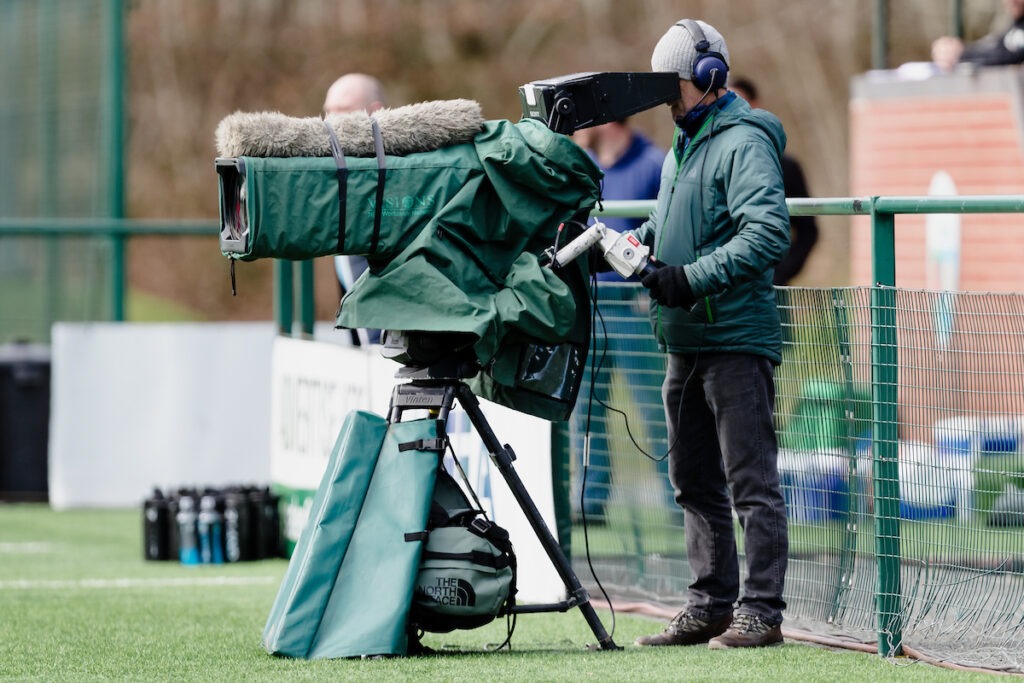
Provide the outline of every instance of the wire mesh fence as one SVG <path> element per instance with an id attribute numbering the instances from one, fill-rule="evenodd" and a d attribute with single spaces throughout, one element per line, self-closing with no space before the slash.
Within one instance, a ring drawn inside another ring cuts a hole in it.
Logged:
<path id="1" fill-rule="evenodd" d="M 0 236 L 0 344 L 17 341 L 48 342 L 53 321 L 86 321 L 110 319 L 111 246 L 109 240 L 99 237 L 60 237 L 44 236 Z"/>
<path id="2" fill-rule="evenodd" d="M 1024 358 L 1024 295 L 894 290 L 897 382 L 896 470 L 879 468 L 880 439 L 873 438 L 872 361 L 879 348 L 872 334 L 871 288 L 810 289 L 782 287 L 777 294 L 784 327 L 784 359 L 776 374 L 776 420 L 780 446 L 779 466 L 790 526 L 790 559 L 786 585 L 787 625 L 875 644 L 880 637 L 897 639 L 885 651 L 904 646 L 958 663 L 1024 672 Z M 660 398 L 664 364 L 646 322 L 646 297 L 639 287 L 602 285 L 596 331 L 598 349 L 608 347 L 595 383 L 584 383 L 574 419 L 558 432 L 555 445 L 563 447 L 574 516 L 571 549 L 576 566 L 585 566 L 588 553 L 597 579 L 615 598 L 681 606 L 691 575 L 686 560 L 682 518 L 671 499 L 662 460 L 667 448 Z M 881 516 L 878 496 L 888 482 L 898 491 L 898 512 L 891 520 Z M 897 605 L 895 634 L 880 626 L 879 604 L 887 596 Z M 583 455 L 588 412 L 590 453 L 584 479 Z M 899 549 L 895 564 L 880 562 L 889 547 Z M 879 481 L 897 470 L 897 482 Z"/>
<path id="3" fill-rule="evenodd" d="M 123 132 L 110 130 L 108 108 L 118 101 L 109 96 L 110 81 L 106 59 L 112 38 L 107 13 L 108 2 L 104 0 L 83 0 L 71 4 L 52 0 L 11 0 L 0 4 L 0 164 L 5 182 L 0 183 L 0 216 L 108 216 L 112 139 Z"/>
<path id="4" fill-rule="evenodd" d="M 29 217 L 79 217 L 111 215 L 111 172 L 115 137 L 123 135 L 109 124 L 111 107 L 120 106 L 120 98 L 112 96 L 108 57 L 113 39 L 110 24 L 110 3 L 105 0 L 82 0 L 73 3 L 50 0 L 7 0 L 0 5 L 0 218 Z M 3 236 L 0 240 L 0 343 L 16 340 L 47 342 L 52 321 L 109 319 L 110 246 L 103 237 L 56 238 L 43 236 Z"/>

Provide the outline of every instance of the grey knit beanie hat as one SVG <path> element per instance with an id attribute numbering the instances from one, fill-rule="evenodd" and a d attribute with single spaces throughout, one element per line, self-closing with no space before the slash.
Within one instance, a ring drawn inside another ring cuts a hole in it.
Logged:
<path id="1" fill-rule="evenodd" d="M 655 46 L 651 59 L 652 71 L 675 71 L 680 79 L 692 80 L 692 71 L 697 55 L 693 38 L 687 28 L 679 22 L 668 29 Z M 715 28 L 703 21 L 696 20 L 709 44 L 708 52 L 716 52 L 721 54 L 727 66 L 729 66 L 729 54 L 724 38 Z"/>

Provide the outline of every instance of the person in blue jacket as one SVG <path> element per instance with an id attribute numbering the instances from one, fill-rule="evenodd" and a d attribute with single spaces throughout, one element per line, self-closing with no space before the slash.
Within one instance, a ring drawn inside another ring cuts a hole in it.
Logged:
<path id="1" fill-rule="evenodd" d="M 713 649 L 781 644 L 788 543 L 786 511 L 777 468 L 777 438 L 774 428 L 774 369 L 781 361 L 782 336 L 772 273 L 789 248 L 790 233 L 780 160 L 787 139 L 779 119 L 765 110 L 755 110 L 727 89 L 729 58 L 724 37 L 706 22 L 685 19 L 671 26 L 653 49 L 652 70 L 679 74 L 680 98 L 669 105 L 676 125 L 673 149 L 667 154 L 655 210 L 635 234 L 665 266 L 642 278 L 652 297 L 650 317 L 658 344 L 668 354 L 666 375 L 662 390 L 668 426 L 670 478 L 684 513 L 687 556 L 693 574 L 685 606 L 662 633 L 636 639 L 638 645 L 688 645 L 706 643 Z M 741 587 L 732 510 L 742 526 L 747 575 Z"/>
<path id="2" fill-rule="evenodd" d="M 663 374 L 663 365 L 647 332 L 647 323 L 640 314 L 648 307 L 647 291 L 636 282 L 627 282 L 612 271 L 596 273 L 601 316 L 593 331 L 593 346 L 571 426 L 576 464 L 574 502 L 574 516 L 590 524 L 601 525 L 605 523 L 613 476 L 612 455 L 625 455 L 615 451 L 609 436 L 615 418 L 606 410 L 613 381 L 618 376 L 627 388 L 635 410 L 630 417 L 630 431 L 642 439 L 641 447 L 654 459 L 664 454 L 665 430 L 657 377 Z M 601 195 L 603 200 L 654 200 L 658 193 L 665 151 L 636 129 L 625 119 L 581 129 L 573 133 L 574 140 L 588 152 L 602 170 Z M 638 228 L 644 220 L 638 218 L 600 217 L 601 222 L 618 233 Z M 583 469 L 585 436 L 589 436 L 589 465 Z M 667 462 L 657 463 L 665 471 Z M 596 382 L 592 379 L 596 367 Z"/>

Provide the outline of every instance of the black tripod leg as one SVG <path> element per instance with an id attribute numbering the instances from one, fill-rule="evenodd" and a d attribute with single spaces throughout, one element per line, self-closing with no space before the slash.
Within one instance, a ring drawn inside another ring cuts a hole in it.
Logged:
<path id="1" fill-rule="evenodd" d="M 479 402 L 467 384 L 459 383 L 457 398 L 481 437 L 496 466 L 502 475 L 557 571 L 596 637 L 602 649 L 620 649 L 608 634 L 590 602 L 589 594 L 582 586 L 574 570 L 550 531 L 541 514 L 529 495 L 522 481 L 512 465 L 513 455 L 510 448 L 501 444 L 487 422 L 479 406 Z"/>

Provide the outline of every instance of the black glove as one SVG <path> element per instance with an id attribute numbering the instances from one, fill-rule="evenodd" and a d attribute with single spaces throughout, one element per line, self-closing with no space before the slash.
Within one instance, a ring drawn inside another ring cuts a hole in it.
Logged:
<path id="1" fill-rule="evenodd" d="M 596 245 L 588 250 L 588 264 L 590 273 L 604 273 L 611 272 L 613 268 L 604 257 L 599 245 Z"/>
<path id="2" fill-rule="evenodd" d="M 641 281 L 644 287 L 649 289 L 651 298 L 659 304 L 668 307 L 690 309 L 696 302 L 696 298 L 686 276 L 683 266 L 664 266 L 645 276 Z"/>

